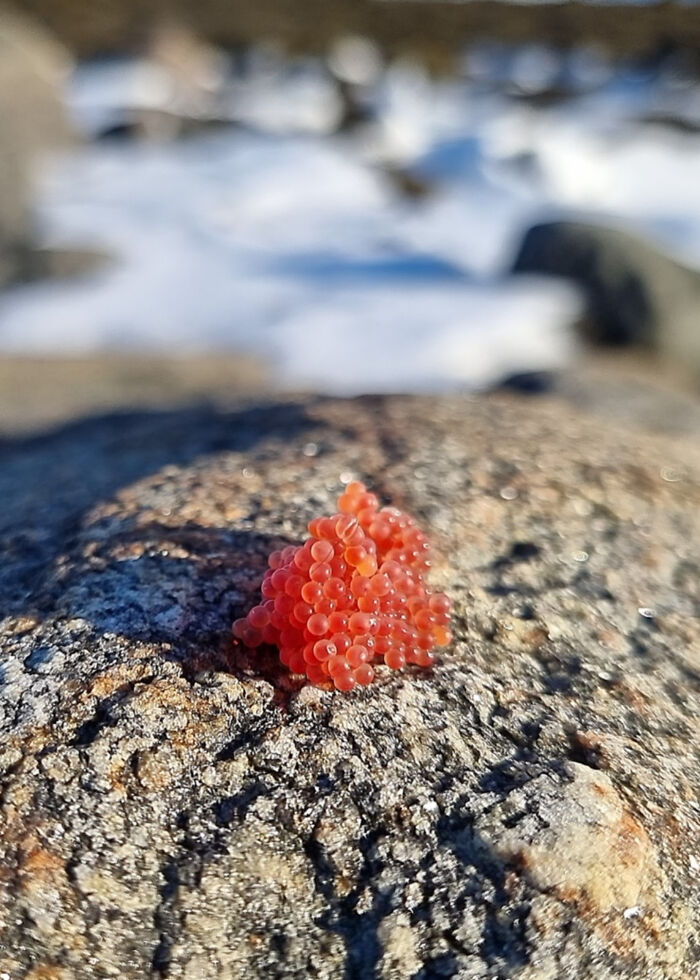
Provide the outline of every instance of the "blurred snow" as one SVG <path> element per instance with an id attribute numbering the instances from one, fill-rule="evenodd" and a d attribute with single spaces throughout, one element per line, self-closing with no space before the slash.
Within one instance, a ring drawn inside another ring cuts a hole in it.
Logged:
<path id="1" fill-rule="evenodd" d="M 160 109 L 167 104 L 170 94 L 169 80 L 163 71 L 156 65 L 144 59 L 110 59 L 97 64 L 80 66 L 72 79 L 69 104 L 78 127 L 87 135 L 91 136 L 124 123 L 127 111 L 145 109 Z"/>
<path id="2" fill-rule="evenodd" d="M 487 385 L 510 373 L 556 367 L 572 355 L 569 326 L 580 308 L 573 290 L 552 280 L 505 276 L 518 241 L 529 224 L 546 217 L 574 214 L 639 230 L 688 262 L 700 263 L 700 138 L 637 120 L 673 105 L 674 86 L 684 94 L 681 105 L 697 107 L 697 94 L 673 79 L 631 71 L 614 73 L 594 51 L 564 56 L 537 49 L 482 49 L 465 58 L 464 78 L 436 83 L 411 63 L 394 63 L 372 89 L 369 118 L 351 133 L 333 135 L 341 112 L 331 74 L 317 62 L 299 61 L 291 70 L 272 52 L 250 60 L 245 73 L 233 77 L 220 107 L 228 125 L 170 143 L 105 141 L 93 143 L 54 167 L 46 177 L 40 212 L 47 243 L 57 247 L 95 244 L 115 254 L 115 262 L 87 279 L 31 284 L 5 294 L 0 312 L 0 350 L 68 353 L 123 347 L 172 352 L 244 350 L 260 354 L 274 364 L 280 383 L 334 391 L 421 390 Z M 165 87 L 143 64 L 106 64 L 81 67 L 72 86 L 72 108 L 89 134 L 109 128 L 127 106 L 157 106 Z M 426 183 L 429 192 L 418 200 L 402 196 L 383 168 L 401 167 Z M 542 108 L 506 92 L 532 93 L 557 84 L 567 85 L 576 96 Z M 336 49 L 337 70 L 347 73 L 353 51 Z M 372 51 L 366 48 L 363 75 L 371 69 Z"/>

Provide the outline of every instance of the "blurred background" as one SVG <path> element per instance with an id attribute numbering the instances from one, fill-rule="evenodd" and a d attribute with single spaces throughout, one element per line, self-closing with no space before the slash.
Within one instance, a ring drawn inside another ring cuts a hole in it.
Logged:
<path id="1" fill-rule="evenodd" d="M 88 411 L 297 390 L 333 393 L 479 391 L 505 386 L 529 393 L 559 389 L 573 399 L 655 427 L 697 432 L 700 382 L 700 3 L 509 2 L 494 0 L 171 0 L 33 0 L 11 6 L 0 0 L 0 432 L 24 430 Z"/>

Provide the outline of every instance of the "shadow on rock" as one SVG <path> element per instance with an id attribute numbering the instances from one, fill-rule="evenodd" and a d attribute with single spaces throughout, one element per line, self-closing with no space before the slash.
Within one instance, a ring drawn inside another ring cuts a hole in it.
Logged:
<path id="1" fill-rule="evenodd" d="M 125 637 L 134 642 L 160 645 L 165 657 L 181 663 L 187 674 L 214 669 L 278 681 L 283 672 L 275 652 L 265 648 L 249 652 L 230 636 L 232 620 L 246 613 L 259 598 L 259 588 L 270 552 L 295 542 L 290 537 L 186 523 L 176 527 L 156 522 L 131 527 L 128 519 L 102 539 L 100 525 L 89 528 L 80 538 L 80 557 L 65 571 L 59 566 L 54 573 L 56 586 L 61 588 L 56 603 L 57 613 L 90 622 L 98 634 Z"/>
<path id="2" fill-rule="evenodd" d="M 101 516 L 94 511 L 129 486 L 172 465 L 185 466 L 219 453 L 248 451 L 257 446 L 257 459 L 274 455 L 304 432 L 324 429 L 297 403 L 258 406 L 226 413 L 208 405 L 168 412 L 147 411 L 85 418 L 35 437 L 0 442 L 0 489 L 5 506 L 0 521 L 0 617 L 60 615 L 88 620 L 100 634 L 111 633 L 141 641 L 173 645 L 173 656 L 185 656 L 188 648 L 211 649 L 229 632 L 231 620 L 251 605 L 270 550 L 291 542 L 288 537 L 172 519 L 172 523 L 144 520 L 144 514 L 121 512 Z M 225 655 L 217 648 L 215 659 Z"/>
<path id="3" fill-rule="evenodd" d="M 520 880 L 511 881 L 508 867 L 474 825 L 469 815 L 457 813 L 443 816 L 438 825 L 438 840 L 451 851 L 463 869 L 467 879 L 463 889 L 484 908 L 479 954 L 494 970 L 506 963 L 509 972 L 526 966 L 530 960 L 526 929 L 530 906 L 523 898 Z M 453 930 L 447 929 L 444 934 L 446 941 L 459 955 L 470 954 Z"/>

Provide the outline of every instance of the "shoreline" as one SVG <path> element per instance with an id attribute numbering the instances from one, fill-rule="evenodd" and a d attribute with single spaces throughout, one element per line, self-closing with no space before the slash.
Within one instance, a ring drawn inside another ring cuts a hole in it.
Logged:
<path id="1" fill-rule="evenodd" d="M 33 0 L 23 6 L 42 20 L 80 57 L 133 50 L 143 43 L 150 30 L 163 16 L 178 16 L 206 40 L 231 49 L 262 41 L 276 41 L 293 53 L 322 53 L 336 38 L 353 33 L 373 38 L 389 56 L 406 55 L 417 56 L 436 71 L 448 69 L 465 44 L 480 39 L 516 44 L 536 42 L 568 47 L 577 44 L 596 44 L 621 57 L 634 57 L 675 46 L 700 52 L 700 4 L 602 4 L 575 2 L 518 4 L 492 0 L 451 3 L 440 0 L 338 0 L 310 0 L 302 5 L 282 0 L 260 0 L 236 3 L 235 10 L 220 0 L 205 0 L 190 8 L 147 14 L 136 0 L 106 2 L 88 9 L 73 0 Z"/>

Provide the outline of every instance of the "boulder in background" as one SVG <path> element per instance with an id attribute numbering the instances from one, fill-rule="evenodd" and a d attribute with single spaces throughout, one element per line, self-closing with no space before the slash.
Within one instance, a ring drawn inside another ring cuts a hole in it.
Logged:
<path id="1" fill-rule="evenodd" d="M 586 334 L 596 342 L 611 345 L 640 345 L 657 351 L 667 360 L 677 364 L 695 380 L 700 380 L 700 272 L 683 266 L 647 242 L 628 233 L 608 227 L 568 221 L 555 221 L 535 225 L 527 231 L 514 262 L 513 271 L 517 273 L 544 273 L 571 279 L 581 287 L 587 303 Z"/>
<path id="2" fill-rule="evenodd" d="M 27 273 L 34 240 L 32 213 L 35 163 L 43 154 L 58 147 L 69 145 L 73 136 L 61 95 L 61 86 L 71 67 L 71 59 L 67 51 L 41 25 L 25 15 L 4 6 L 0 8 L 0 286 Z"/>

